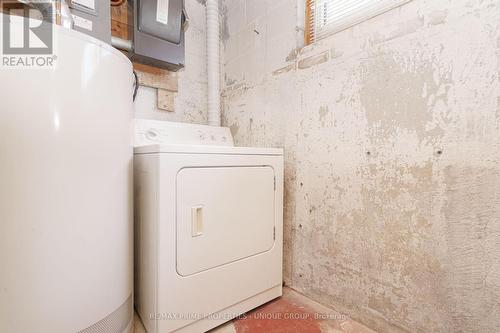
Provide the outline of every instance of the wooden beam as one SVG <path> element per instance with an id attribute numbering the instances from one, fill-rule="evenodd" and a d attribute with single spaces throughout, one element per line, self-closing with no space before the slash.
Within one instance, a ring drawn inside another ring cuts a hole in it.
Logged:
<path id="1" fill-rule="evenodd" d="M 112 36 L 117 37 L 128 40 L 132 40 L 133 26 L 133 11 L 131 5 L 127 2 L 126 2 L 119 6 L 111 6 L 111 24 Z"/>
<path id="2" fill-rule="evenodd" d="M 169 91 L 176 92 L 178 91 L 178 82 L 177 73 L 154 67 L 138 63 L 134 63 L 133 66 L 137 73 L 139 80 L 139 84 L 141 85 Z"/>
<path id="3" fill-rule="evenodd" d="M 304 25 L 305 23 L 304 30 L 304 37 L 305 43 L 306 45 L 310 45 L 313 41 L 312 35 L 313 33 L 312 28 L 313 30 L 312 23 L 314 18 L 313 16 L 314 14 L 312 9 L 313 1 L 315 0 L 306 0 L 306 7 L 305 20 Z"/>
<path id="4" fill-rule="evenodd" d="M 158 109 L 167 111 L 172 112 L 174 111 L 174 99 L 175 93 L 173 92 L 161 89 L 157 89 L 157 107 Z"/>

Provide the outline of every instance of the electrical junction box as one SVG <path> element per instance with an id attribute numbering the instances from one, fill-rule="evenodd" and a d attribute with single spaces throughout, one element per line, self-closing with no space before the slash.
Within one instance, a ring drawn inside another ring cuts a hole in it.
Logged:
<path id="1" fill-rule="evenodd" d="M 68 4 L 74 21 L 74 30 L 90 35 L 107 43 L 111 43 L 111 23 L 110 0 L 68 0 Z"/>
<path id="2" fill-rule="evenodd" d="M 133 50 L 130 54 L 130 60 L 174 71 L 184 67 L 184 60 L 185 56 L 184 49 L 185 42 L 184 37 L 183 23 L 185 19 L 184 12 L 184 5 L 183 0 L 134 0 L 134 21 Z"/>

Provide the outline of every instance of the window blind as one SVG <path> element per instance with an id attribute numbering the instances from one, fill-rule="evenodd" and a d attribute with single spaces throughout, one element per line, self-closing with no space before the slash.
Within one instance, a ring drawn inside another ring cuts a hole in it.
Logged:
<path id="1" fill-rule="evenodd" d="M 310 43 L 326 37 L 337 32 L 348 28 L 408 2 L 412 0 L 307 0 L 307 26 L 306 38 Z"/>

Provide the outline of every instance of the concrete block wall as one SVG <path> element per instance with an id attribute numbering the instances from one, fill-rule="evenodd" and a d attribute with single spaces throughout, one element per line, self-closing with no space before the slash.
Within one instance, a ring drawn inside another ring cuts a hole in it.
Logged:
<path id="1" fill-rule="evenodd" d="M 286 156 L 285 215 L 285 278 L 288 285 L 324 304 L 332 307 L 381 332 L 500 332 L 500 125 L 500 0 L 417 0 L 325 39 L 312 46 L 303 47 L 301 14 L 304 6 L 302 0 L 223 0 L 223 124 L 230 127 L 239 145 L 284 147 Z"/>

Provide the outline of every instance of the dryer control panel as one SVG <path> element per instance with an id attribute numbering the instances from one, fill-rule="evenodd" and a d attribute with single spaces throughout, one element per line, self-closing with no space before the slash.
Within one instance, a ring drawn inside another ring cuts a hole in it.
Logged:
<path id="1" fill-rule="evenodd" d="M 184 123 L 161 121 L 155 120 L 135 119 L 135 134 L 134 143 L 135 147 L 156 144 L 172 144 L 195 145 L 234 146 L 233 138 L 229 128 L 223 127 L 217 127 Z"/>

